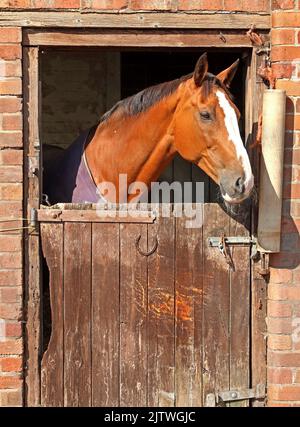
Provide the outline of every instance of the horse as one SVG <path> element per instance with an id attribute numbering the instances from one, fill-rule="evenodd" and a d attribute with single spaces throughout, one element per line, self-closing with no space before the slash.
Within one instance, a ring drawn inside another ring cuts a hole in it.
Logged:
<path id="1" fill-rule="evenodd" d="M 239 59 L 215 76 L 208 71 L 207 53 L 198 59 L 193 73 L 174 80 L 147 88 L 132 96 L 120 101 L 101 117 L 97 125 L 83 133 L 47 170 L 44 190 L 52 204 L 60 202 L 87 202 L 96 203 L 101 197 L 108 201 L 119 203 L 124 200 L 131 201 L 136 195 L 134 191 L 128 192 L 128 188 L 136 182 L 141 182 L 150 188 L 177 153 L 190 162 L 195 164 L 209 175 L 219 186 L 222 197 L 229 204 L 239 204 L 249 197 L 253 188 L 254 182 L 249 158 L 241 137 L 238 124 L 240 113 L 233 100 L 230 90 L 230 84 L 238 67 Z M 110 196 L 98 192 L 102 182 L 111 182 L 116 190 L 116 200 L 110 200 Z M 126 188 L 120 188 L 119 174 L 126 174 L 127 178 Z"/>

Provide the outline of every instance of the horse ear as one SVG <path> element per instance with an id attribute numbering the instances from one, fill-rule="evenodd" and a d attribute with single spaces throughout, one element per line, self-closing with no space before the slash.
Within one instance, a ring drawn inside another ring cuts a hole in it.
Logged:
<path id="1" fill-rule="evenodd" d="M 232 65 L 217 75 L 217 78 L 228 87 L 230 86 L 231 82 L 233 79 L 237 70 L 239 63 L 239 59 L 237 59 Z"/>
<path id="2" fill-rule="evenodd" d="M 207 57 L 207 53 L 204 53 L 198 60 L 195 67 L 194 74 L 194 81 L 197 87 L 200 87 L 208 70 L 208 64 Z"/>

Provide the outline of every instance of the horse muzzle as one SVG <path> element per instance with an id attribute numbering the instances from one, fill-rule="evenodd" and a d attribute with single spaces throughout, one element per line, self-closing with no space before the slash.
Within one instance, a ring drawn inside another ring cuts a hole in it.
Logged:
<path id="1" fill-rule="evenodd" d="M 243 174 L 230 174 L 224 175 L 221 179 L 219 184 L 222 196 L 225 201 L 233 204 L 237 204 L 242 202 L 249 197 L 252 191 L 254 184 L 254 179 L 252 173 L 250 178 L 246 178 Z"/>

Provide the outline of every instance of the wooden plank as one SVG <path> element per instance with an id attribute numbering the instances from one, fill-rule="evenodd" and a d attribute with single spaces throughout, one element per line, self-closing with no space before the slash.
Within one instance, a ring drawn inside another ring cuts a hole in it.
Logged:
<path id="1" fill-rule="evenodd" d="M 266 384 L 267 380 L 267 371 L 266 366 L 267 356 L 266 333 L 267 299 L 267 284 L 265 278 L 259 274 L 259 270 L 260 266 L 258 261 L 251 262 L 252 274 L 252 285 L 251 328 L 252 335 L 251 342 L 251 353 L 252 361 L 251 365 L 252 385 L 255 386 L 258 384 Z M 262 80 L 257 74 L 257 70 L 263 62 L 264 58 L 256 54 L 256 49 L 253 49 L 250 73 L 251 73 L 251 92 L 253 97 L 256 101 L 251 104 L 252 112 L 252 131 L 250 140 L 254 142 L 256 135 L 258 118 L 262 110 L 262 99 L 265 86 Z M 256 188 L 259 183 L 260 157 L 259 149 L 251 151 L 251 159 L 255 180 Z M 254 199 L 252 206 L 252 234 L 256 235 L 257 227 L 257 222 L 258 206 Z M 251 406 L 265 406 L 265 399 L 257 399 L 251 401 Z"/>
<path id="2" fill-rule="evenodd" d="M 230 302 L 230 289 L 229 268 L 224 258 L 218 249 L 214 247 L 209 247 L 207 241 L 209 236 L 220 236 L 224 233 L 229 236 L 229 216 L 216 204 L 205 204 L 204 209 L 203 249 L 204 255 L 203 312 L 203 399 L 205 401 L 207 394 L 214 393 L 219 390 L 229 390 L 230 384 L 229 374 L 230 366 L 230 333 L 229 324 Z"/>
<path id="3" fill-rule="evenodd" d="M 143 249 L 147 248 L 147 230 L 146 225 L 138 224 L 121 224 L 120 227 L 120 406 L 147 406 L 147 351 L 148 344 L 147 329 L 147 258 L 138 253 L 135 244 L 137 237 L 141 235 L 140 245 Z"/>
<path id="4" fill-rule="evenodd" d="M 64 406 L 91 406 L 91 285 L 91 224 L 85 223 L 66 223 L 64 226 L 64 338 Z"/>
<path id="5" fill-rule="evenodd" d="M 230 248 L 235 271 L 230 271 L 230 389 L 246 389 L 250 388 L 250 296 L 251 289 L 250 268 L 250 246 L 234 246 Z M 249 236 L 250 216 L 246 220 L 247 224 L 241 224 L 233 219 L 230 220 L 230 236 Z M 230 406 L 249 406 L 249 400 L 244 400 L 230 403 Z M 245 219 L 246 215 L 243 215 L 241 219 Z"/>
<path id="6" fill-rule="evenodd" d="M 1 11 L 0 24 L 2 26 L 38 27 L 42 28 L 53 27 L 70 27 L 77 28 L 81 27 L 98 28 L 186 28 L 195 28 L 238 29 L 242 28 L 247 29 L 254 23 L 257 29 L 268 29 L 271 27 L 270 14 L 266 13 L 250 13 L 228 14 L 218 13 L 214 14 L 174 13 L 161 13 L 157 12 L 141 13 L 84 13 L 77 11 L 64 12 L 60 11 Z"/>
<path id="7" fill-rule="evenodd" d="M 64 346 L 63 343 L 64 339 L 63 334 L 64 330 L 63 313 L 63 252 L 63 224 L 41 224 L 41 237 L 43 253 L 49 269 L 50 275 L 49 282 L 51 310 L 51 324 L 52 330 L 48 347 L 43 356 L 41 364 L 41 402 L 42 406 L 49 407 L 49 406 L 60 407 L 64 405 L 63 374 L 63 350 Z"/>
<path id="8" fill-rule="evenodd" d="M 130 213 L 130 211 L 123 213 L 105 211 L 91 210 L 77 210 L 69 209 L 71 210 L 49 209 L 39 209 L 37 212 L 37 220 L 41 222 L 86 222 L 90 223 L 94 222 L 113 223 L 113 222 L 118 223 L 124 222 L 125 223 L 152 223 L 155 219 L 154 214 L 150 211 L 135 211 Z"/>
<path id="9" fill-rule="evenodd" d="M 137 46 L 144 47 L 176 47 L 180 48 L 189 47 L 233 47 L 253 47 L 250 39 L 244 32 L 223 31 L 221 38 L 219 31 L 209 31 L 205 30 L 198 32 L 187 31 L 175 32 L 158 30 L 154 31 L 137 31 L 133 32 L 122 30 L 79 30 L 73 29 L 70 31 L 64 29 L 58 30 L 42 31 L 34 29 L 24 30 L 23 44 L 27 46 L 90 46 L 117 47 L 122 46 L 133 47 Z"/>
<path id="10" fill-rule="evenodd" d="M 30 406 L 36 406 L 40 405 L 40 359 L 41 343 L 40 326 L 41 322 L 40 263 L 40 246 L 38 230 L 31 231 L 25 230 L 25 282 L 24 299 L 26 318 L 25 360 L 26 370 L 25 382 L 26 384 L 25 405 Z M 38 48 L 24 48 L 23 57 L 24 128 L 24 176 L 26 177 L 24 181 L 24 193 L 26 204 L 25 206 L 27 218 L 30 218 L 32 208 L 39 208 L 40 196 L 39 173 L 35 174 L 34 171 L 40 171 L 38 111 L 39 113 L 38 79 Z"/>
<path id="11" fill-rule="evenodd" d="M 187 218 L 184 216 L 180 218 L 176 218 L 176 231 L 175 280 L 175 325 L 176 329 L 175 352 L 176 367 L 175 372 L 176 406 L 183 407 L 202 406 L 202 303 L 203 279 L 202 227 L 198 228 L 187 228 Z"/>
<path id="12" fill-rule="evenodd" d="M 174 279 L 175 243 L 174 239 L 175 235 L 175 224 L 174 217 L 166 218 L 159 217 L 158 223 L 148 226 L 148 250 L 151 249 L 156 238 L 158 239 L 158 245 L 157 249 L 148 259 L 148 308 L 149 312 L 148 317 L 149 342 L 148 347 L 148 405 L 152 407 L 174 406 L 175 402 L 175 337 L 174 318 L 175 314 L 174 309 Z"/>
<path id="13" fill-rule="evenodd" d="M 120 302 L 119 287 L 119 224 L 93 224 L 92 229 L 92 406 L 119 406 L 119 306 Z"/>

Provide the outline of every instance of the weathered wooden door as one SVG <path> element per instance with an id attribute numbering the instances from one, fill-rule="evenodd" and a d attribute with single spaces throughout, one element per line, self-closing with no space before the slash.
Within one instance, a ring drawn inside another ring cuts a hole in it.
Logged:
<path id="1" fill-rule="evenodd" d="M 148 216 L 133 219 L 117 218 L 102 220 L 90 211 L 67 211 L 58 212 L 48 209 L 40 216 L 43 253 L 50 271 L 50 293 L 52 320 L 52 331 L 50 341 L 41 361 L 41 405 L 50 406 L 204 406 L 208 394 L 234 389 L 247 389 L 252 386 L 251 369 L 251 335 L 260 333 L 251 321 L 251 296 L 252 290 L 250 250 L 249 245 L 231 248 L 235 271 L 231 270 L 217 248 L 208 247 L 209 236 L 249 236 L 247 228 L 232 219 L 216 204 L 204 204 L 204 225 L 200 228 L 186 228 L 186 218 L 152 218 Z M 250 400 L 241 400 L 234 405 L 248 406 Z"/>

